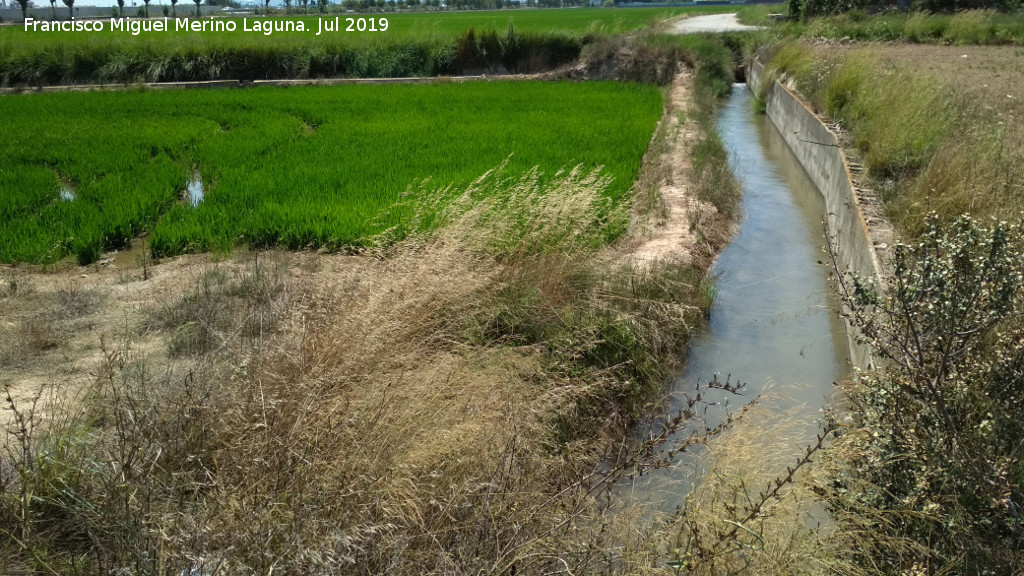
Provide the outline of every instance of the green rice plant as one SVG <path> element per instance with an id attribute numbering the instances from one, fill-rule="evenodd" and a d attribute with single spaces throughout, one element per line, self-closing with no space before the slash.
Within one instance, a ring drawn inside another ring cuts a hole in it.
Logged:
<path id="1" fill-rule="evenodd" d="M 278 88 L 264 87 L 245 90 L 109 92 L 16 95 L 0 99 L 0 155 L 9 160 L 0 167 L 0 215 L 6 224 L 0 234 L 0 261 L 48 263 L 75 254 L 80 263 L 95 261 L 103 251 L 125 246 L 144 231 L 151 231 L 150 246 L 154 256 L 227 249 L 239 242 L 256 247 L 278 245 L 292 249 L 339 249 L 363 246 L 385 229 L 402 236 L 409 225 L 409 212 L 402 206 L 410 187 L 428 178 L 432 186 L 464 185 L 507 158 L 509 174 L 522 174 L 536 167 L 541 174 L 553 174 L 563 168 L 602 169 L 614 182 L 608 186 L 610 207 L 619 203 L 631 188 L 663 105 L 657 88 L 632 84 L 490 82 L 469 84 L 389 85 Z M 194 207 L 184 200 L 188 183 L 198 174 L 205 189 L 205 199 Z M 77 192 L 71 201 L 60 199 L 61 182 L 71 183 Z"/>

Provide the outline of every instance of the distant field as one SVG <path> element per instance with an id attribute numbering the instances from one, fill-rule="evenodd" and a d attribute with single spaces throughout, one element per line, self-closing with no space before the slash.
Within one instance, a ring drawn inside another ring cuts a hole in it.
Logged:
<path id="1" fill-rule="evenodd" d="M 151 247 L 160 255 L 227 247 L 239 241 L 253 245 L 282 245 L 294 248 L 355 246 L 388 227 L 401 226 L 408 215 L 395 205 L 410 185 L 428 177 L 437 185 L 467 183 L 512 155 L 509 170 L 516 174 L 536 165 L 547 173 L 575 165 L 602 166 L 615 180 L 613 195 L 617 200 L 631 187 L 663 104 L 656 87 L 611 83 L 493 83 L 269 88 L 226 91 L 121 92 L 41 94 L 0 97 L 0 184 L 0 260 L 47 263 L 75 253 L 81 263 L 95 260 L 102 251 L 124 246 L 143 231 L 151 231 Z M 194 172 L 199 174 L 207 196 L 195 209 L 181 200 Z M 62 199 L 62 187 L 75 196 L 73 200 Z"/>

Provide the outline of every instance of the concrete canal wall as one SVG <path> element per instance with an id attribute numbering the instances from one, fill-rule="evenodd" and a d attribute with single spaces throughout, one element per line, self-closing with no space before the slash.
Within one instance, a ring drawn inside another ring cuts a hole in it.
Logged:
<path id="1" fill-rule="evenodd" d="M 756 60 L 747 67 L 746 78 L 748 87 L 756 94 L 765 93 L 765 113 L 778 130 L 825 200 L 827 215 L 827 230 L 837 251 L 840 266 L 864 278 L 873 278 L 880 287 L 883 274 L 881 262 L 871 240 L 866 217 L 860 205 L 848 162 L 837 138 L 829 129 L 797 95 L 775 80 L 766 92 L 758 86 L 764 74 L 764 66 Z M 849 325 L 847 330 L 851 362 L 856 368 L 867 369 L 872 367 L 873 360 L 869 347 L 856 341 L 856 330 Z"/>

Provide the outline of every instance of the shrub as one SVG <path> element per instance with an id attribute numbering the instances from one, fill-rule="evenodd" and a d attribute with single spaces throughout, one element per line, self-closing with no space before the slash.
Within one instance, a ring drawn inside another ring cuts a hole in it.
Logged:
<path id="1" fill-rule="evenodd" d="M 1024 503 L 1024 424 L 1019 416 L 1024 408 L 1024 289 L 1024 227 L 1002 222 L 983 225 L 964 215 L 948 227 L 933 213 L 919 242 L 895 247 L 893 280 L 885 297 L 856 279 L 851 285 L 843 281 L 850 318 L 884 363 L 879 370 L 865 374 L 850 398 L 863 421 L 866 448 L 850 461 L 849 475 L 840 478 L 834 504 L 844 512 L 859 510 L 861 519 L 872 523 L 875 561 L 882 561 L 889 570 L 913 564 L 948 565 L 961 574 L 1009 574 L 1024 558 L 1024 520 L 1021 507 Z M 894 545 L 909 539 L 915 546 Z"/>

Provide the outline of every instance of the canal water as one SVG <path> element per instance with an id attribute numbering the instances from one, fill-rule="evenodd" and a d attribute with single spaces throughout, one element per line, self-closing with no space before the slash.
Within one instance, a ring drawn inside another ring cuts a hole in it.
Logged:
<path id="1" fill-rule="evenodd" d="M 834 383 L 850 373 L 844 324 L 836 313 L 839 302 L 828 283 L 828 269 L 819 262 L 827 259 L 823 226 L 824 201 L 768 118 L 752 111 L 752 97 L 745 84 L 735 84 L 716 126 L 728 152 L 731 169 L 742 189 L 742 217 L 737 234 L 712 267 L 717 293 L 706 330 L 694 339 L 688 354 L 685 370 L 672 382 L 668 407 L 673 413 L 686 406 L 684 401 L 715 376 L 721 381 L 744 382 L 747 390 L 740 396 L 718 391 L 707 392 L 707 425 L 714 426 L 723 420 L 727 410 L 733 412 L 760 394 L 771 396 L 771 407 L 798 425 L 787 430 L 796 446 L 813 442 L 818 420 L 835 391 Z M 642 500 L 667 513 L 675 509 L 706 470 L 684 454 L 674 466 L 649 473 L 630 485 L 631 499 Z M 777 459 L 777 439 L 764 438 L 763 459 Z M 790 450 L 779 465 L 792 462 Z"/>

